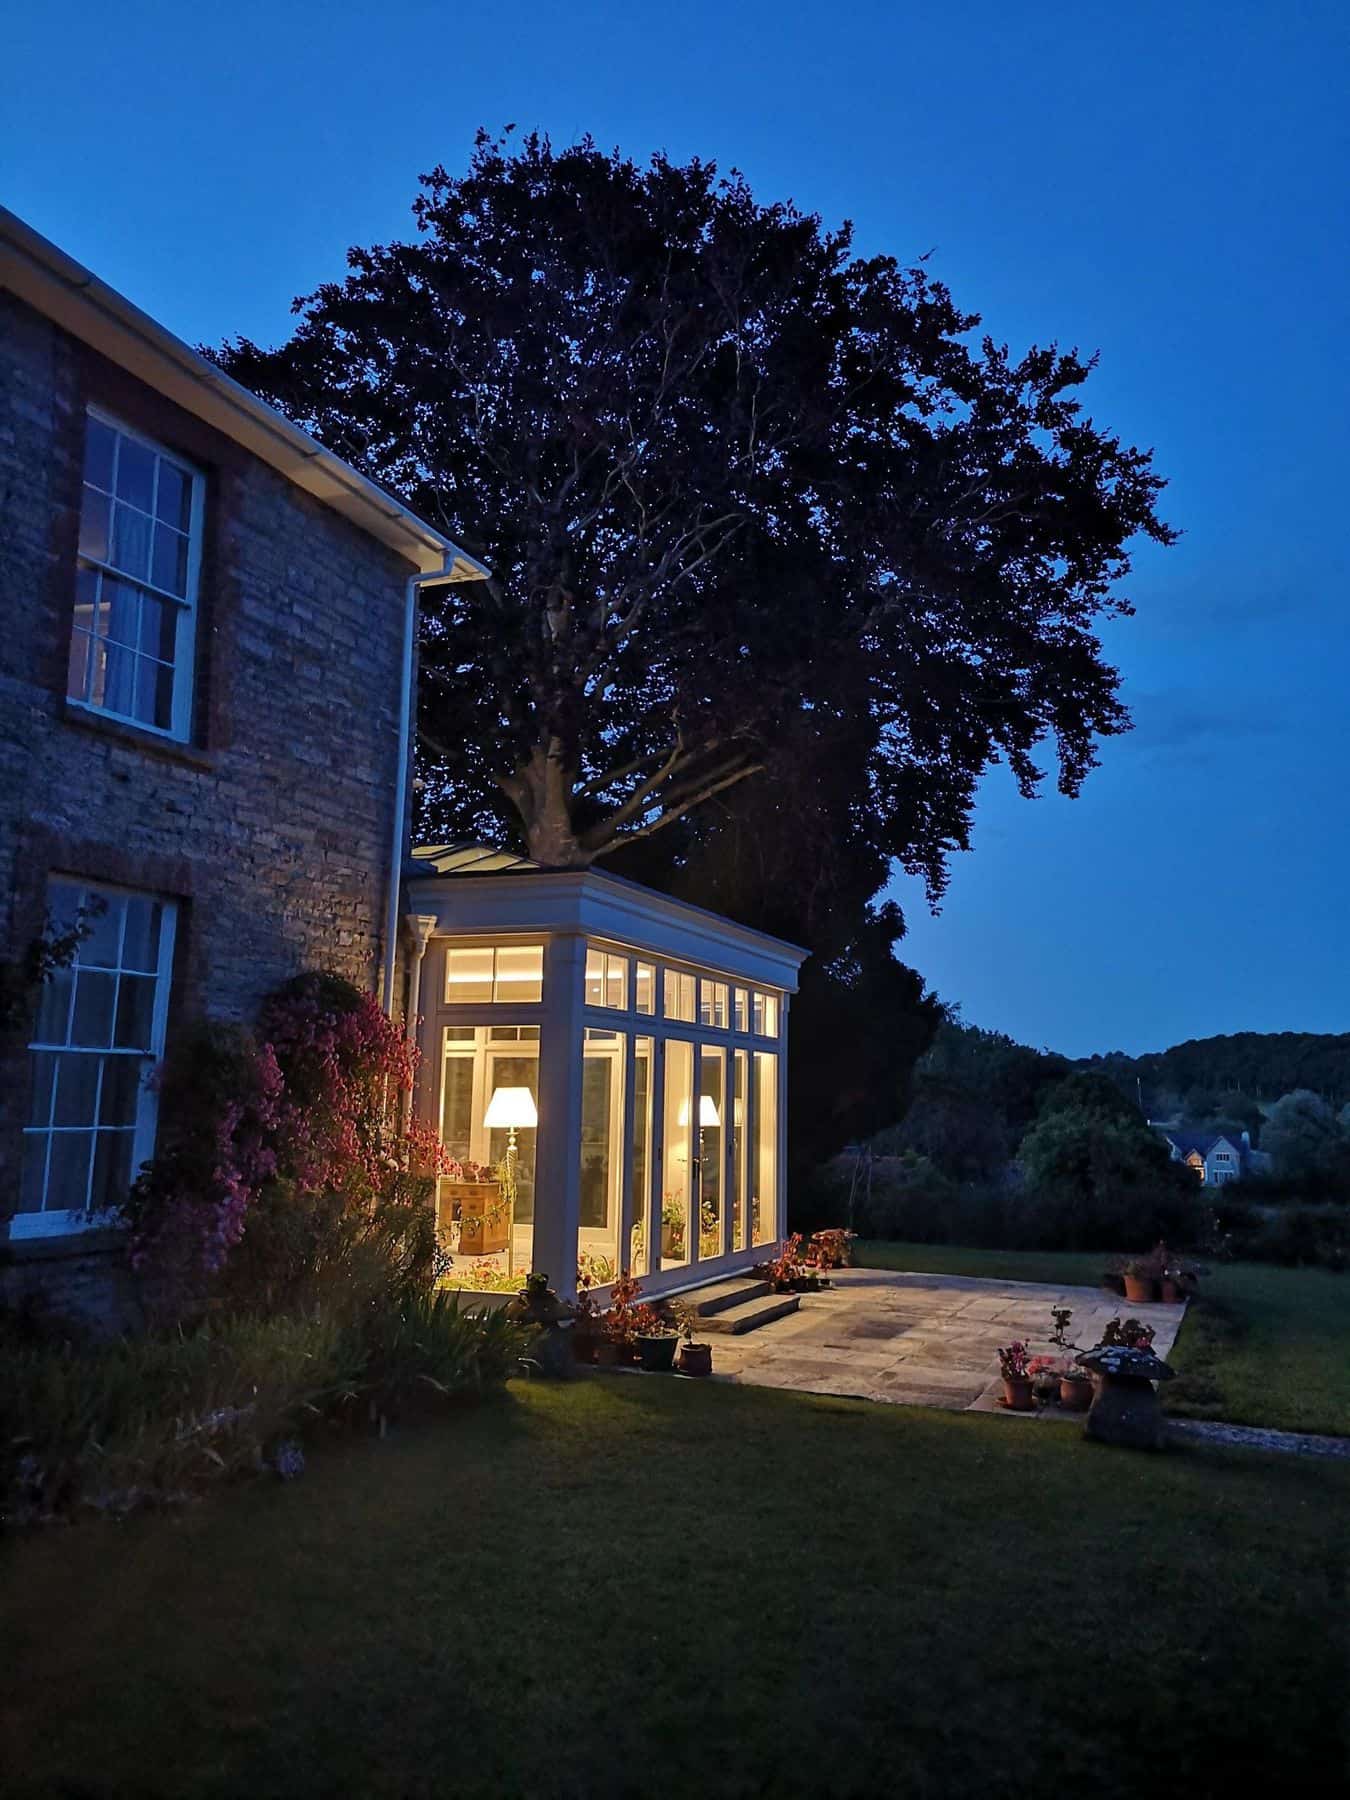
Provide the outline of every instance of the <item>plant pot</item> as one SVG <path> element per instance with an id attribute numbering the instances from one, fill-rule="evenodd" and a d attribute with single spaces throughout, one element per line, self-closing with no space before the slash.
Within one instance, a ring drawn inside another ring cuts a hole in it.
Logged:
<path id="1" fill-rule="evenodd" d="M 1010 1410 L 1025 1411 L 1033 1411 L 1033 1384 L 1030 1377 L 1005 1377 L 1003 1381 L 1005 1406 Z"/>
<path id="2" fill-rule="evenodd" d="M 621 1346 L 613 1340 L 601 1339 L 596 1344 L 596 1353 L 595 1360 L 599 1366 L 613 1367 L 618 1365 L 623 1359 L 621 1355 Z"/>
<path id="3" fill-rule="evenodd" d="M 1185 1300 L 1187 1296 L 1187 1290 L 1183 1285 L 1174 1280 L 1163 1277 L 1161 1283 L 1161 1297 L 1164 1304 L 1176 1304 Z"/>
<path id="4" fill-rule="evenodd" d="M 1066 1410 L 1086 1411 L 1091 1403 L 1093 1390 L 1091 1381 L 1071 1378 L 1061 1378 L 1059 1386 L 1059 1402 Z"/>
<path id="5" fill-rule="evenodd" d="M 712 1372 L 712 1353 L 711 1346 L 707 1344 L 685 1343 L 680 1348 L 676 1365 L 682 1374 L 694 1376 L 709 1376 Z"/>
<path id="6" fill-rule="evenodd" d="M 639 1335 L 636 1341 L 641 1367 L 650 1372 L 669 1372 L 673 1367 L 679 1340 L 674 1334 Z"/>
<path id="7" fill-rule="evenodd" d="M 507 1248 L 510 1226 L 510 1209 L 503 1205 L 501 1187 L 497 1181 L 485 1182 L 445 1182 L 443 1199 L 444 1217 L 448 1220 L 457 1204 L 460 1222 L 459 1252 L 464 1255 L 497 1254 Z"/>
<path id="8" fill-rule="evenodd" d="M 1147 1304 L 1154 1302 L 1156 1284 L 1152 1278 L 1141 1277 L 1124 1274 L 1123 1279 L 1125 1300 L 1133 1304 Z"/>
<path id="9" fill-rule="evenodd" d="M 663 1225 L 661 1235 L 661 1257 L 663 1263 L 678 1263 L 684 1259 L 684 1236 L 682 1228 Z"/>

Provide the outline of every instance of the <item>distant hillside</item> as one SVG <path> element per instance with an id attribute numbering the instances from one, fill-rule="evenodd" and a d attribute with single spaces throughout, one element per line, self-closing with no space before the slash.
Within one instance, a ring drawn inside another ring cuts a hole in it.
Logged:
<path id="1" fill-rule="evenodd" d="M 1297 1088 L 1312 1089 L 1337 1109 L 1350 1102 L 1350 1034 L 1244 1032 L 1187 1041 L 1162 1051 L 1131 1058 L 1120 1051 L 1081 1060 L 1078 1066 L 1102 1071 L 1133 1099 L 1136 1081 L 1142 1089 L 1145 1107 L 1157 1116 L 1169 1116 L 1175 1100 L 1184 1104 L 1197 1095 L 1239 1095 L 1250 1101 L 1270 1102 Z"/>

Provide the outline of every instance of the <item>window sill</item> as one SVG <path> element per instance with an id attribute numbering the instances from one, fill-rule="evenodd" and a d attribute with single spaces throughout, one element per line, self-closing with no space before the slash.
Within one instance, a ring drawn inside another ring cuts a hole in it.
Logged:
<path id="1" fill-rule="evenodd" d="M 217 766 L 216 757 L 210 752 L 190 743 L 170 738 L 65 699 L 63 717 L 68 725 L 146 752 L 163 760 L 183 764 L 207 772 L 214 772 Z"/>
<path id="2" fill-rule="evenodd" d="M 14 1223 L 26 1215 L 13 1215 L 7 1219 L 0 1219 L 0 1259 L 11 1263 L 63 1259 L 113 1252 L 125 1248 L 128 1234 L 124 1227 L 102 1225 L 77 1225 L 67 1230 L 15 1235 Z"/>

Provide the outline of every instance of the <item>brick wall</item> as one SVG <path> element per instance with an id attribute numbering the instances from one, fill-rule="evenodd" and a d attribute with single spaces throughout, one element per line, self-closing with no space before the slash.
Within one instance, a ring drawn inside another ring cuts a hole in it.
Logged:
<path id="1" fill-rule="evenodd" d="M 193 1015 L 248 1018 L 265 992 L 302 967 L 327 966 L 372 989 L 378 980 L 395 780 L 406 563 L 237 446 L 93 353 L 8 294 L 0 295 L 0 956 L 13 957 L 41 927 L 46 877 L 56 871 L 165 891 L 181 902 L 169 1036 Z M 69 708 L 64 698 L 73 598 L 85 408 L 92 402 L 189 459 L 207 475 L 207 517 L 200 591 L 192 742 L 178 746 Z M 0 1050 L 0 1221 L 12 1207 L 27 1091 L 25 1049 L 20 1041 Z"/>

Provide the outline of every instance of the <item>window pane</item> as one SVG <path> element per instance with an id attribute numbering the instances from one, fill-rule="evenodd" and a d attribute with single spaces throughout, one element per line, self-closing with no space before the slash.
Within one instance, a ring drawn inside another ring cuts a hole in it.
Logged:
<path id="1" fill-rule="evenodd" d="M 45 1210 L 83 1211 L 86 1206 L 89 1175 L 94 1133 L 90 1131 L 56 1132 L 52 1137 Z"/>
<path id="2" fill-rule="evenodd" d="M 732 1249 L 737 1252 L 745 1247 L 746 1149 L 745 1120 L 746 1116 L 747 1068 L 748 1057 L 746 1051 L 738 1050 L 733 1055 L 732 1166 Z"/>
<path id="3" fill-rule="evenodd" d="M 99 657 L 95 668 L 91 696 L 96 704 L 106 709 L 130 717 L 133 713 L 135 688 L 135 653 L 115 645 L 95 653 Z"/>
<path id="4" fill-rule="evenodd" d="M 542 945 L 500 946 L 496 952 L 495 980 L 493 998 L 498 1003 L 537 1003 L 542 997 L 543 952 Z"/>
<path id="5" fill-rule="evenodd" d="M 111 491 L 113 483 L 113 465 L 115 433 L 105 422 L 92 417 L 86 417 L 84 472 L 85 480 L 106 491 Z"/>
<path id="6" fill-rule="evenodd" d="M 606 962 L 605 1006 L 616 1009 L 625 1009 L 627 1004 L 627 962 L 625 958 L 615 955 L 607 955 Z"/>
<path id="7" fill-rule="evenodd" d="M 149 447 L 118 432 L 118 449 L 116 491 L 119 498 L 148 513 L 152 506 L 155 454 Z"/>
<path id="8" fill-rule="evenodd" d="M 107 497 L 86 486 L 82 495 L 79 553 L 98 561 L 107 561 L 109 554 L 109 528 L 111 505 Z"/>
<path id="9" fill-rule="evenodd" d="M 755 1053 L 755 1124 L 752 1148 L 752 1241 L 755 1246 L 773 1243 L 778 1239 L 777 1214 L 777 1056 L 766 1053 Z"/>
<path id="10" fill-rule="evenodd" d="M 664 972 L 664 1010 L 666 1018 L 686 1022 L 693 1022 L 695 1017 L 695 977 L 669 969 Z"/>
<path id="11" fill-rule="evenodd" d="M 158 519 L 182 532 L 189 530 L 191 483 L 187 473 L 161 457 L 155 512 Z"/>
<path id="12" fill-rule="evenodd" d="M 136 1122 L 144 1080 L 149 1065 L 135 1056 L 110 1056 L 103 1059 L 103 1075 L 99 1103 L 99 1124 L 105 1126 L 131 1126 Z"/>
<path id="13" fill-rule="evenodd" d="M 35 1043 L 58 1044 L 67 1042 L 72 994 L 75 979 L 73 969 L 61 968 L 54 971 L 43 985 L 39 1006 L 34 1039 Z"/>
<path id="14" fill-rule="evenodd" d="M 112 550 L 109 560 L 123 573 L 142 579 L 148 574 L 151 542 L 151 521 L 145 514 L 119 502 L 114 506 Z"/>
<path id="15" fill-rule="evenodd" d="M 91 898 L 82 894 L 71 916 L 72 924 L 76 916 L 82 916 L 87 934 L 81 940 L 77 954 L 78 965 L 114 968 L 118 966 L 121 949 L 125 904 L 122 895 L 110 894 Z"/>
<path id="16" fill-rule="evenodd" d="M 139 649 L 144 656 L 165 662 L 172 662 L 174 653 L 174 638 L 178 609 L 171 604 L 146 593 L 142 598 L 139 622 L 138 639 Z"/>
<path id="17" fill-rule="evenodd" d="M 725 1082 L 724 1053 L 720 1050 L 702 1049 L 699 1060 L 698 1163 L 699 1206 L 699 1259 L 706 1260 L 722 1254 Z"/>
<path id="18" fill-rule="evenodd" d="M 691 1095 L 693 1076 L 693 1046 L 685 1041 L 667 1040 L 665 1058 L 664 1129 L 665 1133 L 664 1174 L 662 1185 L 660 1254 L 662 1267 L 685 1265 L 690 1259 L 688 1223 L 692 1185 L 693 1126 L 691 1116 Z"/>
<path id="19" fill-rule="evenodd" d="M 637 962 L 635 973 L 635 998 L 636 1010 L 640 1013 L 650 1015 L 655 1014 L 655 969 L 650 963 Z"/>
<path id="20" fill-rule="evenodd" d="M 490 948 L 474 948 L 452 949 L 447 952 L 446 987 L 445 999 L 447 1004 L 459 1004 L 490 1001 L 492 997 L 493 953 Z"/>
<path id="21" fill-rule="evenodd" d="M 188 538 L 164 524 L 157 524 L 154 530 L 151 579 L 158 586 L 180 595 L 186 594 Z"/>
<path id="22" fill-rule="evenodd" d="M 621 1120 L 624 1040 L 617 1036 L 606 1048 L 592 1040 L 586 1043 L 583 1060 L 578 1261 L 588 1257 L 592 1276 L 601 1281 L 612 1279 L 618 1268 L 619 1183 L 622 1153 Z"/>
<path id="23" fill-rule="evenodd" d="M 131 1048 L 149 1050 L 153 1035 L 153 1013 L 156 982 L 154 977 L 124 975 L 120 982 L 117 1004 L 116 1043 L 119 1048 Z"/>
<path id="24" fill-rule="evenodd" d="M 471 1111 L 474 1069 L 474 1058 L 468 1055 L 452 1055 L 445 1058 L 442 1101 L 441 1140 L 448 1154 L 462 1163 L 471 1157 L 472 1121 Z"/>
<path id="25" fill-rule="evenodd" d="M 749 1028 L 749 1011 L 747 990 L 738 987 L 734 991 L 735 1029 L 739 1032 L 747 1032 Z"/>
<path id="26" fill-rule="evenodd" d="M 125 1199 L 130 1185 L 131 1167 L 134 1145 L 134 1132 L 126 1130 L 98 1132 L 96 1138 L 90 1205 L 93 1210 L 104 1210 L 121 1204 Z"/>
<path id="27" fill-rule="evenodd" d="M 81 969 L 78 973 L 70 1042 L 75 1045 L 105 1047 L 111 1044 L 115 993 L 117 978 L 113 974 Z"/>
<path id="28" fill-rule="evenodd" d="M 588 947 L 586 956 L 585 979 L 585 1005 L 600 1006 L 604 1004 L 604 980 L 605 958 L 601 951 Z"/>
<path id="29" fill-rule="evenodd" d="M 172 719 L 172 669 L 161 663 L 142 657 L 136 660 L 136 699 L 133 714 L 138 720 L 164 730 L 169 729 Z"/>
<path id="30" fill-rule="evenodd" d="M 29 1112 L 29 1124 L 36 1126 L 47 1126 L 50 1122 L 57 1057 L 49 1052 L 37 1052 L 30 1059 L 31 1090 Z"/>
<path id="31" fill-rule="evenodd" d="M 67 690 L 68 697 L 73 700 L 87 701 L 90 696 L 90 685 L 96 653 L 92 637 L 85 631 L 76 629 L 72 634 Z"/>
<path id="32" fill-rule="evenodd" d="M 99 634 L 113 644 L 134 649 L 138 640 L 139 590 L 127 583 L 112 577 L 105 577 L 102 584 L 98 622 Z"/>
<path id="33" fill-rule="evenodd" d="M 101 1058 L 89 1054 L 69 1053 L 60 1058 L 56 1076 L 53 1124 L 59 1126 L 86 1126 L 95 1124 Z"/>
<path id="34" fill-rule="evenodd" d="M 632 1122 L 632 1182 L 629 1269 L 634 1276 L 645 1276 L 648 1271 L 647 1251 L 652 1161 L 651 1146 L 653 1123 L 653 1090 L 652 1085 L 653 1039 L 645 1037 L 634 1039 L 634 1114 Z"/>
<path id="35" fill-rule="evenodd" d="M 157 972 L 162 908 L 158 902 L 146 896 L 128 896 L 125 902 L 125 932 L 121 958 L 122 968 L 150 973 Z"/>

